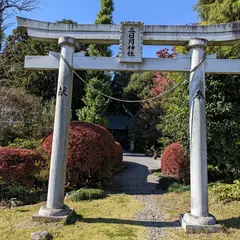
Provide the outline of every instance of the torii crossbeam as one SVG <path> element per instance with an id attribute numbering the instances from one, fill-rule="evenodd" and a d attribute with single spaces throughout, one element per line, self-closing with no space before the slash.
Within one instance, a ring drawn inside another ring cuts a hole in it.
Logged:
<path id="1" fill-rule="evenodd" d="M 73 69 L 78 70 L 92 70 L 121 71 L 142 72 L 146 71 L 155 72 L 190 72 L 191 69 L 190 62 L 191 55 L 181 55 L 171 59 L 151 58 L 143 58 L 142 63 L 134 64 L 126 63 L 120 63 L 119 58 L 117 57 L 86 57 L 81 53 L 73 53 Z M 205 64 L 205 73 L 214 74 L 238 74 L 240 66 L 240 60 L 218 59 L 214 59 L 217 57 L 213 55 L 206 57 Z M 25 56 L 25 68 L 35 70 L 58 70 L 60 58 L 59 53 L 54 52 L 50 52 L 48 56 Z"/>
<path id="2" fill-rule="evenodd" d="M 215 55 L 205 56 L 205 50 L 207 46 L 219 46 L 232 44 L 240 40 L 240 23 L 233 23 L 205 26 L 154 26 L 148 25 L 144 26 L 142 22 L 123 22 L 119 25 L 89 25 L 50 23 L 21 18 L 17 18 L 19 26 L 27 28 L 29 36 L 39 41 L 58 42 L 61 47 L 61 59 L 59 53 L 50 52 L 49 56 L 26 56 L 25 61 L 25 67 L 29 69 L 43 69 L 48 70 L 59 69 L 58 87 L 55 117 L 53 141 L 49 183 L 47 205 L 39 210 L 37 218 L 59 219 L 66 218 L 71 214 L 71 210 L 63 204 L 68 140 L 68 129 L 70 118 L 72 91 L 72 83 L 73 79 L 72 72 L 66 62 L 75 70 L 85 70 L 134 71 L 187 72 L 191 72 L 190 77 L 190 148 L 191 194 L 191 213 L 186 213 L 181 221 L 185 231 L 203 230 L 209 232 L 222 230 L 220 226 L 216 224 L 216 219 L 208 211 L 207 159 L 206 130 L 205 95 L 205 73 L 222 74 L 240 74 L 240 60 L 216 59 Z M 119 58 L 91 57 L 85 57 L 83 53 L 74 53 L 76 42 L 91 44 L 120 44 Z M 180 55 L 172 59 L 142 58 L 143 45 L 167 45 L 186 46 L 190 51 L 190 55 Z"/>

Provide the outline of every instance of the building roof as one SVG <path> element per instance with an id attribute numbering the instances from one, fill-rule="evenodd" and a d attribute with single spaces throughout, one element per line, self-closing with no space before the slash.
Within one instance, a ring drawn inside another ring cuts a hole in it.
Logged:
<path id="1" fill-rule="evenodd" d="M 116 116 L 107 116 L 108 121 L 109 123 L 107 128 L 113 130 L 126 130 L 130 128 L 130 117 L 128 116 L 114 115 Z"/>

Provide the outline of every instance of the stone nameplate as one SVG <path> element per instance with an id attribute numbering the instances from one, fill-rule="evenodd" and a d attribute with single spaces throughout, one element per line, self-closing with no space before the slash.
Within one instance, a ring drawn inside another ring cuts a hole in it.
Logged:
<path id="1" fill-rule="evenodd" d="M 142 61 L 143 40 L 143 26 L 144 28 L 143 22 L 121 22 L 120 42 L 119 53 L 119 58 L 120 62 L 137 63 L 141 63 Z"/>

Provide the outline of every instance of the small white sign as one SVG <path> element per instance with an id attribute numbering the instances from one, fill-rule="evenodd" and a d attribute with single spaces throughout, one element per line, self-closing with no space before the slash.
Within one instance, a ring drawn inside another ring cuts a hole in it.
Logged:
<path id="1" fill-rule="evenodd" d="M 144 28 L 143 22 L 121 22 L 121 35 L 120 39 L 119 56 L 120 62 L 138 63 L 142 62 L 143 39 L 143 26 Z"/>

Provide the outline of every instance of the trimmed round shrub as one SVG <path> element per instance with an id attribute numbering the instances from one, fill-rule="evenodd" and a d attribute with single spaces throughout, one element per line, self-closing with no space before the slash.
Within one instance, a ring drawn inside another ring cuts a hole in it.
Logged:
<path id="1" fill-rule="evenodd" d="M 114 167 L 116 167 L 120 165 L 122 163 L 123 159 L 123 150 L 121 144 L 117 142 L 116 141 L 114 146 L 112 155 Z"/>
<path id="2" fill-rule="evenodd" d="M 183 148 L 179 142 L 175 142 L 175 143 L 170 144 L 163 152 L 161 159 L 161 167 L 163 176 L 170 176 L 175 178 L 181 182 L 188 184 L 190 180 L 190 163 L 189 158 L 185 153 Z"/>
<path id="3" fill-rule="evenodd" d="M 98 189 L 92 189 L 88 188 L 90 189 L 80 189 L 75 192 L 69 196 L 69 200 L 77 202 L 78 201 L 86 200 L 101 199 L 106 197 L 106 194 L 104 190 Z"/>
<path id="4" fill-rule="evenodd" d="M 39 167 L 37 167 L 37 163 L 42 161 L 42 159 L 36 152 L 32 150 L 12 148 L 0 148 L 0 176 L 2 176 L 4 181 L 8 183 L 14 184 L 18 184 L 30 186 L 34 184 L 35 178 L 35 174 L 39 172 Z"/>
<path id="5" fill-rule="evenodd" d="M 113 135 L 103 127 L 92 123 L 74 121 L 70 124 L 69 131 L 68 155 L 67 158 L 67 166 L 66 183 L 69 188 L 73 188 L 77 187 L 84 182 L 95 182 L 100 180 L 105 177 L 107 177 L 112 169 L 116 165 L 115 161 L 121 162 L 120 161 L 119 157 L 115 157 L 114 149 L 118 147 L 118 151 L 120 154 L 120 147 L 118 146 L 116 147 L 115 141 Z M 50 157 L 52 146 L 52 142 L 53 132 L 50 132 L 45 138 L 41 146 L 42 150 L 49 154 Z"/>

